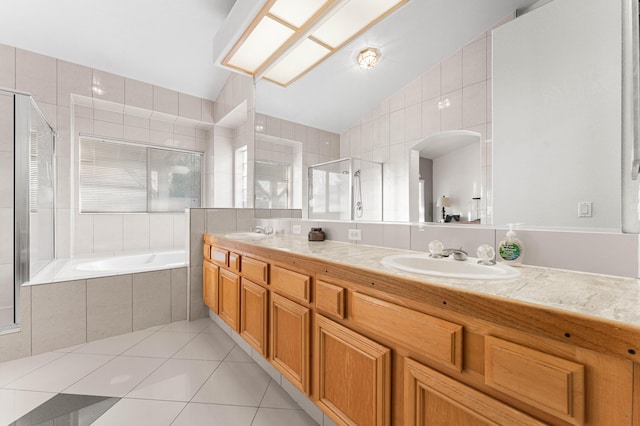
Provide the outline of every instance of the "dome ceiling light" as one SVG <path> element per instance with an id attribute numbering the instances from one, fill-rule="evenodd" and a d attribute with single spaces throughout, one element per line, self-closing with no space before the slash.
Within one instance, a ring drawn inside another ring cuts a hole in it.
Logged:
<path id="1" fill-rule="evenodd" d="M 372 68 L 377 65 L 380 59 L 380 55 L 379 51 L 375 48 L 371 47 L 361 51 L 357 56 L 357 62 L 362 70 L 367 70 Z"/>
<path id="2" fill-rule="evenodd" d="M 221 61 L 221 65 L 252 76 L 256 79 L 264 78 L 285 87 L 289 85 L 362 33 L 409 1 L 402 0 L 268 0 Z"/>

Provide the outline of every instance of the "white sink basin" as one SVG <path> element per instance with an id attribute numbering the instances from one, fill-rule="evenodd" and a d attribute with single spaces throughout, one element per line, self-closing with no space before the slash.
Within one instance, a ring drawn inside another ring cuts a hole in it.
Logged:
<path id="1" fill-rule="evenodd" d="M 388 256 L 380 260 L 383 265 L 404 271 L 413 273 L 440 277 L 466 279 L 486 280 L 505 279 L 512 279 L 520 276 L 520 271 L 508 265 L 501 263 L 494 265 L 482 265 L 477 263 L 478 259 L 469 257 L 466 261 L 456 261 L 452 257 L 437 259 L 428 257 L 426 254 L 401 254 Z"/>
<path id="2" fill-rule="evenodd" d="M 235 233 L 230 233 L 224 234 L 225 238 L 244 241 L 249 241 L 260 240 L 268 237 L 268 235 L 260 233 L 254 232 L 233 232 Z"/>

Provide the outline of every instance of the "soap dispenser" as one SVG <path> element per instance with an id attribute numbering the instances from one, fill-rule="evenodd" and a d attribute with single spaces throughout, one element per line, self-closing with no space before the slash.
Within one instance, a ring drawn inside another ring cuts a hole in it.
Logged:
<path id="1" fill-rule="evenodd" d="M 522 264 L 523 250 L 522 242 L 518 238 L 514 230 L 515 226 L 514 224 L 509 224 L 509 230 L 506 234 L 506 238 L 499 242 L 498 253 L 502 261 L 513 266 L 519 266 Z"/>

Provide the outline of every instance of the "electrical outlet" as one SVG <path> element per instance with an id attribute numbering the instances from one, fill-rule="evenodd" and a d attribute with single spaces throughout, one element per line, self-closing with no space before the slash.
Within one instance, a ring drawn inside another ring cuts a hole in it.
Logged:
<path id="1" fill-rule="evenodd" d="M 360 241 L 362 237 L 362 231 L 358 229 L 349 229 L 348 232 L 348 240 L 355 241 Z"/>
<path id="2" fill-rule="evenodd" d="M 301 225 L 292 225 L 292 233 L 295 234 L 300 234 L 301 232 Z"/>

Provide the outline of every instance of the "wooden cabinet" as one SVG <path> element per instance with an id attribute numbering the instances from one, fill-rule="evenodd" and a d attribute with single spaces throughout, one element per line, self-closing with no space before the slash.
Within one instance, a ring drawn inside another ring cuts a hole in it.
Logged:
<path id="1" fill-rule="evenodd" d="M 410 359 L 406 359 L 404 373 L 404 425 L 409 426 L 471 426 L 492 425 L 513 426 L 542 425 L 545 424 L 492 398 L 419 363 Z"/>
<path id="2" fill-rule="evenodd" d="M 236 274 L 224 269 L 219 269 L 219 286 L 218 299 L 219 315 L 231 328 L 237 332 L 239 332 L 240 320 L 240 277 Z"/>
<path id="3" fill-rule="evenodd" d="M 204 238 L 203 298 L 206 304 L 339 425 L 381 426 L 390 424 L 431 426 L 511 425 L 598 426 L 603 425 L 640 426 L 640 365 L 623 356 L 579 345 L 588 329 L 572 316 L 569 322 L 558 321 L 556 332 L 568 340 L 550 338 L 545 326 L 567 316 L 549 309 L 529 315 L 532 325 L 494 319 L 493 312 L 501 306 L 498 299 L 492 301 L 489 317 L 469 313 L 470 307 L 487 301 L 468 291 L 456 293 L 438 286 L 381 275 L 362 278 L 362 273 L 336 263 L 325 264 L 317 258 L 305 263 L 304 258 L 268 252 L 263 248 L 254 252 L 238 243 L 219 246 L 214 238 Z M 549 316 L 537 325 L 537 315 Z"/>
<path id="4" fill-rule="evenodd" d="M 254 283 L 242 277 L 241 284 L 242 284 L 241 297 L 241 306 L 240 313 L 241 317 L 240 326 L 240 333 L 247 342 L 265 358 L 268 356 L 267 347 L 267 341 L 268 325 L 267 321 L 268 303 L 268 292 L 265 288 Z"/>
<path id="5" fill-rule="evenodd" d="M 390 401 L 391 385 L 390 378 L 391 350 L 367 338 L 320 315 L 316 315 L 315 343 L 314 348 L 315 369 L 317 376 L 315 393 L 318 397 L 318 403 L 333 420 L 340 424 L 381 426 L 390 424 Z"/>
<path id="6" fill-rule="evenodd" d="M 271 293 L 270 324 L 270 359 L 274 366 L 299 389 L 306 394 L 310 394 L 310 371 L 309 367 L 310 361 L 310 309 L 303 306 L 275 293 Z"/>
<path id="7" fill-rule="evenodd" d="M 206 306 L 216 313 L 218 313 L 218 287 L 219 267 L 206 260 L 203 263 L 203 300 Z"/>
<path id="8" fill-rule="evenodd" d="M 521 400 L 533 406 L 573 425 L 583 425 L 585 414 L 584 367 L 576 363 L 491 336 L 485 336 L 485 383 L 491 387 Z"/>
<path id="9" fill-rule="evenodd" d="M 243 256 L 241 260 L 241 269 L 243 277 L 248 278 L 254 282 L 263 285 L 268 285 L 268 264 L 262 261 L 245 256 Z"/>

